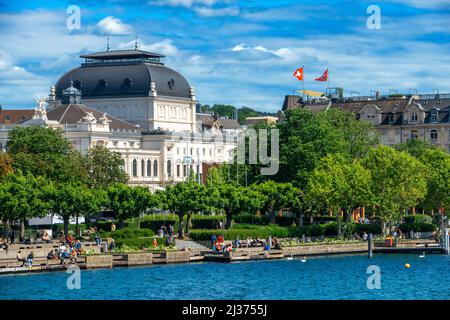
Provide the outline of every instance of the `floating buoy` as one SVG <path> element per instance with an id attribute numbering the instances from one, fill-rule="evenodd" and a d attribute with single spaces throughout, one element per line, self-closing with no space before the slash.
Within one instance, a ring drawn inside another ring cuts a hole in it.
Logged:
<path id="1" fill-rule="evenodd" d="M 406 263 L 405 266 L 406 269 L 409 269 L 411 267 L 409 263 Z"/>

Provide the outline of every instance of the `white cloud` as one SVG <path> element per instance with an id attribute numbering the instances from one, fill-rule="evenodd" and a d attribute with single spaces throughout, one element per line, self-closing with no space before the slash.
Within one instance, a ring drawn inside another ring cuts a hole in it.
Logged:
<path id="1" fill-rule="evenodd" d="M 178 54 L 178 50 L 176 46 L 173 45 L 173 41 L 169 39 L 165 39 L 151 44 L 145 44 L 142 40 L 138 39 L 138 49 L 151 52 L 163 54 L 172 57 Z M 126 43 L 121 43 L 117 46 L 122 49 L 130 49 L 135 47 L 135 41 L 131 41 Z"/>
<path id="2" fill-rule="evenodd" d="M 155 1 L 151 1 L 148 3 L 152 5 L 167 6 L 181 6 L 189 8 L 195 5 L 200 5 L 211 6 L 219 2 L 227 2 L 229 1 L 213 0 L 153 0 Z"/>
<path id="3" fill-rule="evenodd" d="M 25 68 L 15 65 L 11 56 L 0 49 L 0 104 L 4 105 L 5 109 L 12 106 L 17 107 L 22 107 L 28 104 L 32 103 L 33 99 L 37 97 L 43 97 L 48 95 L 49 81 L 26 70 Z"/>
<path id="4" fill-rule="evenodd" d="M 450 8 L 450 1 L 448 0 L 391 0 L 387 2 L 401 3 L 414 7 L 425 9 L 437 9 Z"/>
<path id="5" fill-rule="evenodd" d="M 195 8 L 195 12 L 199 15 L 204 17 L 208 17 L 229 16 L 235 16 L 239 15 L 239 7 L 231 6 L 229 7 L 216 8 L 206 7 L 201 7 Z"/>
<path id="6" fill-rule="evenodd" d="M 97 28 L 101 33 L 111 35 L 128 35 L 133 33 L 133 28 L 130 26 L 122 22 L 120 19 L 112 17 L 113 16 L 109 16 L 97 22 Z"/>

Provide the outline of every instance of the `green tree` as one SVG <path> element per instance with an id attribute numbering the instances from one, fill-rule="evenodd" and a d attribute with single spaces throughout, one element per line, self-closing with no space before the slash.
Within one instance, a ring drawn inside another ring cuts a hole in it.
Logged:
<path id="1" fill-rule="evenodd" d="M 94 194 L 92 190 L 80 184 L 70 182 L 65 183 L 53 183 L 48 193 L 47 193 L 52 213 L 58 216 L 63 220 L 64 231 L 64 235 L 67 239 L 69 227 L 70 219 L 79 217 L 80 216 L 88 216 L 97 213 L 100 209 L 101 202 L 98 196 Z"/>
<path id="2" fill-rule="evenodd" d="M 278 125 L 280 132 L 280 169 L 276 179 L 283 182 L 292 182 L 303 190 L 307 184 L 309 176 L 319 164 L 320 160 L 330 154 L 339 154 L 348 161 L 358 158 L 363 157 L 378 140 L 377 136 L 372 126 L 366 122 L 357 120 L 352 113 L 332 109 L 323 113 L 316 114 L 310 111 L 302 109 L 295 109 L 286 112 L 286 119 Z"/>
<path id="3" fill-rule="evenodd" d="M 28 127 L 16 127 L 9 132 L 9 141 L 7 145 L 7 150 L 13 159 L 13 169 L 22 171 L 25 174 L 30 173 L 35 176 L 42 176 L 48 179 L 59 182 L 65 182 L 69 181 L 78 182 L 86 182 L 86 172 L 81 154 L 73 149 L 70 142 L 63 136 L 62 130 L 58 129 L 47 128 L 39 126 L 30 126 Z"/>
<path id="4" fill-rule="evenodd" d="M 270 213 L 270 223 L 274 225 L 275 221 L 276 213 L 280 210 L 284 208 L 298 208 L 300 204 L 301 193 L 299 189 L 295 187 L 290 183 L 278 183 L 274 181 L 270 180 L 260 184 L 252 185 L 251 187 L 257 190 L 262 195 L 263 199 L 263 203 L 262 208 Z"/>
<path id="5" fill-rule="evenodd" d="M 226 215 L 226 222 L 225 226 L 228 230 L 231 227 L 232 217 L 243 212 L 252 212 L 260 208 L 263 203 L 263 197 L 259 191 L 251 187 L 245 187 L 231 183 L 226 183 L 216 186 L 219 197 L 217 202 L 216 200 L 216 205 L 224 211 Z"/>
<path id="6" fill-rule="evenodd" d="M 398 149 L 406 151 L 419 160 L 428 168 L 429 174 L 426 176 L 427 180 L 427 194 L 421 205 L 428 210 L 443 208 L 450 211 L 450 154 L 437 147 L 431 145 L 425 141 L 417 139 L 409 139 L 407 143 L 397 146 Z"/>
<path id="7" fill-rule="evenodd" d="M 362 160 L 362 165 L 371 172 L 371 195 L 370 203 L 375 214 L 382 219 L 383 229 L 383 234 L 390 230 L 393 225 L 400 222 L 402 210 L 415 206 L 423 200 L 427 192 L 427 181 L 426 177 L 429 171 L 421 162 L 413 157 L 409 153 L 402 151 L 397 151 L 393 148 L 380 145 L 370 151 L 367 157 Z M 386 223 L 390 228 L 386 231 Z"/>
<path id="8" fill-rule="evenodd" d="M 85 160 L 87 175 L 88 173 L 88 185 L 93 188 L 106 188 L 115 183 L 127 183 L 128 177 L 124 170 L 124 161 L 119 152 L 112 152 L 107 148 L 103 146 L 95 146 L 89 150 Z"/>
<path id="9" fill-rule="evenodd" d="M 192 214 L 206 208 L 208 203 L 207 194 L 204 186 L 200 185 L 197 182 L 190 180 L 169 186 L 161 193 L 164 195 L 159 195 L 164 202 L 163 207 L 178 215 L 179 219 L 179 223 L 178 236 L 180 239 L 184 238 L 183 228 L 185 215 L 187 215 L 188 220 L 185 228 L 185 232 L 189 232 Z"/>
<path id="10" fill-rule="evenodd" d="M 41 177 L 35 177 L 30 174 L 23 175 L 20 171 L 17 174 L 9 173 L 2 181 L 0 185 L 0 204 L 1 212 L 0 212 L 2 220 L 10 222 L 15 220 L 20 220 L 20 238 L 24 238 L 25 228 L 25 224 L 28 219 L 34 217 L 42 217 L 48 214 L 48 210 L 50 207 L 46 199 L 47 184 L 45 179 Z M 10 223 L 5 224 L 9 227 Z"/>
<path id="11" fill-rule="evenodd" d="M 137 212 L 133 188 L 125 184 L 118 183 L 111 186 L 107 189 L 107 206 L 114 214 L 119 223 L 118 227 L 123 229 L 125 220 L 132 217 L 137 216 L 136 214 Z"/>
<path id="12" fill-rule="evenodd" d="M 349 220 L 354 209 L 368 203 L 370 199 L 370 185 L 371 181 L 370 172 L 364 168 L 357 162 L 347 162 L 342 156 L 338 155 L 329 155 L 323 158 L 311 175 L 309 179 L 305 198 L 310 208 L 317 206 L 319 210 L 329 209 L 335 214 L 338 228 L 338 236 L 342 235 L 340 212 L 341 208 L 345 210 L 346 222 L 350 222 Z"/>

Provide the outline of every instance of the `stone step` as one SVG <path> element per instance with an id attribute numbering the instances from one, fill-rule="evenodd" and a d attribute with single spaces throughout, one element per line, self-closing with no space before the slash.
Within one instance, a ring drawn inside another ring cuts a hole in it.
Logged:
<path id="1" fill-rule="evenodd" d="M 192 250 L 201 251 L 209 250 L 211 249 L 201 244 L 191 240 L 186 240 L 176 239 L 175 242 L 178 249 L 189 248 Z"/>

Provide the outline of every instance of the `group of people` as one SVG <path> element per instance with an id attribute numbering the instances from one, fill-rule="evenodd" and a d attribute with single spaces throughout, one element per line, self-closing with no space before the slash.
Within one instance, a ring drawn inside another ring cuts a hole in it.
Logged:
<path id="1" fill-rule="evenodd" d="M 232 244 L 226 244 L 222 235 L 217 236 L 212 234 L 211 241 L 211 247 L 213 251 L 223 252 L 227 251 L 232 252 L 233 248 L 250 247 L 263 247 L 267 251 L 273 248 L 277 249 L 281 249 L 281 246 L 277 238 L 269 236 L 265 241 L 261 240 L 258 236 L 256 239 L 252 239 L 249 237 L 242 243 L 238 235 L 235 240 L 230 243 Z"/>
<path id="2" fill-rule="evenodd" d="M 33 265 L 34 255 L 33 251 L 30 252 L 26 258 L 23 258 L 21 254 L 21 251 L 18 251 L 16 257 L 17 255 L 17 260 L 18 262 L 22 262 L 22 267 L 30 267 Z"/>
<path id="3" fill-rule="evenodd" d="M 55 249 L 50 251 L 47 256 L 47 260 L 54 260 L 59 259 L 64 266 L 69 261 L 76 264 L 78 255 L 83 252 L 82 246 L 80 240 L 70 241 L 68 236 L 67 242 L 61 242 L 59 249 Z"/>
<path id="4" fill-rule="evenodd" d="M 164 223 L 161 227 L 162 232 L 164 238 L 164 236 L 173 237 L 174 233 L 174 229 L 172 225 L 170 224 L 167 225 L 167 227 Z"/>

